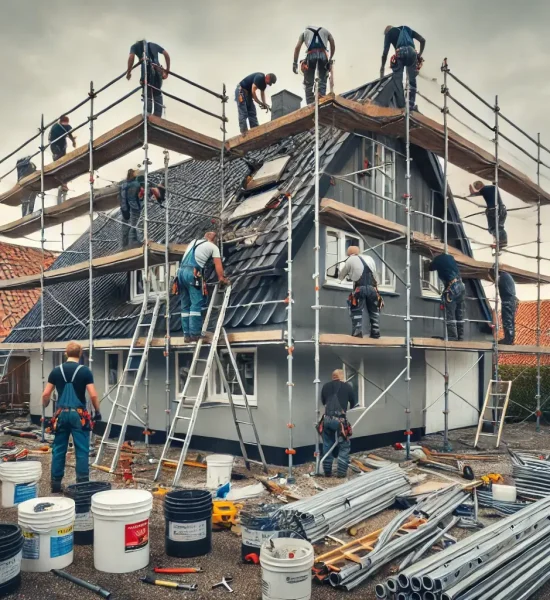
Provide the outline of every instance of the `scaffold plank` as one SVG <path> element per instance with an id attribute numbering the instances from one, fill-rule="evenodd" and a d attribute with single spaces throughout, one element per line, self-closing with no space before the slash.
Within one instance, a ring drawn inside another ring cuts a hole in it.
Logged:
<path id="1" fill-rule="evenodd" d="M 458 341 L 447 341 L 435 338 L 418 338 L 414 337 L 412 340 L 412 347 L 439 350 L 443 350 L 445 349 L 457 351 L 463 350 L 472 351 L 492 351 L 493 345 L 491 341 L 474 341 L 470 340 Z"/>
<path id="2" fill-rule="evenodd" d="M 405 337 L 381 337 L 377 339 L 371 338 L 360 338 L 344 334 L 321 334 L 319 337 L 319 341 L 321 345 L 339 346 L 360 346 L 383 347 L 404 347 L 405 343 Z"/>

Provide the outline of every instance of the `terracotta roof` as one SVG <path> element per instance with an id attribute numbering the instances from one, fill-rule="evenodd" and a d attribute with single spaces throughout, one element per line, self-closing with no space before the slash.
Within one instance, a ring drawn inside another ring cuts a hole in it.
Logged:
<path id="1" fill-rule="evenodd" d="M 41 249 L 0 242 L 0 279 L 5 279 L 27 275 L 31 275 L 41 272 L 42 254 Z M 22 290 L 0 292 L 0 339 L 5 338 L 18 321 L 26 315 L 40 297 L 40 289 Z M 53 262 L 58 254 L 47 250 L 44 257 L 46 270 Z"/>
<path id="2" fill-rule="evenodd" d="M 520 303 L 516 317 L 516 328 L 515 345 L 529 345 L 536 346 L 537 310 L 537 301 L 524 301 Z M 540 311 L 541 319 L 541 331 L 540 346 L 550 346 L 550 300 L 541 300 L 541 307 Z M 530 366 L 536 366 L 537 362 L 536 355 L 516 354 L 499 355 L 499 364 L 508 364 Z M 541 355 L 541 364 L 546 365 L 550 365 L 550 356 L 546 355 Z"/>

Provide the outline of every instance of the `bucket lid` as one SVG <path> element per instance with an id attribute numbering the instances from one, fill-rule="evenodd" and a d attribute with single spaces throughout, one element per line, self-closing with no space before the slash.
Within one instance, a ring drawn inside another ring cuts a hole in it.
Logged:
<path id="1" fill-rule="evenodd" d="M 37 521 L 41 523 L 53 521 L 70 515 L 74 516 L 75 510 L 75 505 L 74 500 L 68 498 L 58 497 L 42 497 L 35 498 L 25 501 L 18 505 L 18 515 L 19 519 L 26 522 L 33 521 Z"/>
<path id="2" fill-rule="evenodd" d="M 111 483 L 98 481 L 91 481 L 87 482 L 78 483 L 67 486 L 65 491 L 65 495 L 76 500 L 80 500 L 85 499 L 89 500 L 92 495 L 105 491 L 111 490 Z"/>
<path id="3" fill-rule="evenodd" d="M 213 463 L 214 464 L 218 463 L 226 465 L 227 464 L 232 464 L 234 461 L 234 456 L 230 455 L 220 454 L 214 454 L 206 457 L 207 464 Z"/>
<path id="4" fill-rule="evenodd" d="M 145 490 L 124 490 L 110 490 L 97 493 L 92 496 L 92 507 L 96 507 L 106 511 L 116 512 L 120 510 L 126 511 L 131 508 L 139 508 L 152 505 L 153 497 L 151 493 Z"/>
<path id="5" fill-rule="evenodd" d="M 0 463 L 0 474 L 7 473 L 7 474 L 23 472 L 29 472 L 42 471 L 42 466 L 41 462 L 37 461 L 23 461 L 19 462 L 8 462 Z"/>

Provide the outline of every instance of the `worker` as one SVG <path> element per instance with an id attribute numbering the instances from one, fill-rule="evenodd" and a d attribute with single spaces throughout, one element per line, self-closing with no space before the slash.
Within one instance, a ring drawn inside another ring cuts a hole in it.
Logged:
<path id="1" fill-rule="evenodd" d="M 338 369 L 332 372 L 332 381 L 325 383 L 321 392 L 321 400 L 325 409 L 319 425 L 319 432 L 323 440 L 323 457 L 327 457 L 323 460 L 323 469 L 325 477 L 332 477 L 333 458 L 337 458 L 337 476 L 341 478 L 346 477 L 349 463 L 351 429 L 346 416 L 347 410 L 355 408 L 358 403 L 352 386 L 345 381 L 343 369 Z M 326 456 L 336 441 L 338 442 L 336 448 Z"/>
<path id="2" fill-rule="evenodd" d="M 31 161 L 31 157 L 27 155 L 27 157 L 19 159 L 16 164 L 17 180 L 19 182 L 24 178 L 36 171 L 36 165 Z M 22 201 L 22 217 L 23 217 L 34 212 L 34 208 L 37 192 L 24 190 L 24 195 Z"/>
<path id="3" fill-rule="evenodd" d="M 498 341 L 498 344 L 513 345 L 515 340 L 515 322 L 517 310 L 519 305 L 519 301 L 516 295 L 515 283 L 513 278 L 507 271 L 498 270 L 498 290 L 501 302 L 502 323 L 504 331 L 504 338 Z M 489 273 L 489 280 L 495 283 L 495 274 L 497 269 L 495 264 Z"/>
<path id="4" fill-rule="evenodd" d="M 308 26 L 300 36 L 294 51 L 293 72 L 298 75 L 298 60 L 300 51 L 302 44 L 305 44 L 307 54 L 305 59 L 301 61 L 300 66 L 304 76 L 304 83 L 306 99 L 307 104 L 313 104 L 315 99 L 314 88 L 316 68 L 318 68 L 319 86 L 319 96 L 325 96 L 326 92 L 328 76 L 332 68 L 335 50 L 335 44 L 333 36 L 327 29 L 320 27 Z M 330 44 L 330 57 L 328 54 L 328 47 Z"/>
<path id="5" fill-rule="evenodd" d="M 454 257 L 449 254 L 440 254 L 431 261 L 429 268 L 430 271 L 437 271 L 438 276 L 443 284 L 442 303 L 442 307 L 445 311 L 448 341 L 462 341 L 464 337 L 465 297 L 465 286 L 461 278 L 457 263 Z"/>
<path id="6" fill-rule="evenodd" d="M 152 113 L 156 116 L 161 117 L 163 112 L 163 96 L 161 91 L 163 80 L 167 79 L 170 71 L 171 62 L 169 53 L 164 48 L 157 44 L 152 42 L 145 42 L 147 45 L 147 81 L 148 87 L 146 95 L 147 99 L 147 105 L 146 109 L 148 114 Z M 140 84 L 144 87 L 145 77 L 144 44 L 144 40 L 139 40 L 131 46 L 127 66 L 126 78 L 130 81 L 136 56 L 141 64 Z M 159 60 L 161 54 L 165 57 L 166 68 L 162 67 Z"/>
<path id="7" fill-rule="evenodd" d="M 100 405 L 91 370 L 86 366 L 79 364 L 82 354 L 82 347 L 76 342 L 72 341 L 67 344 L 66 351 L 67 361 L 53 369 L 48 377 L 48 381 L 42 395 L 42 403 L 45 408 L 49 405 L 52 392 L 56 388 L 58 399 L 56 405 L 56 410 L 52 418 L 52 429 L 55 436 L 53 445 L 51 469 L 51 485 L 52 493 L 60 493 L 62 480 L 64 476 L 67 450 L 70 436 L 72 436 L 75 453 L 77 483 L 89 481 L 89 433 L 93 426 L 93 422 L 101 421 Z M 95 412 L 93 419 L 86 409 L 86 393 L 87 391 Z"/>
<path id="8" fill-rule="evenodd" d="M 138 172 L 133 169 L 129 169 L 127 173 L 127 178 L 119 186 L 119 198 L 121 213 L 123 221 L 121 236 L 121 244 L 123 249 L 130 247 L 140 246 L 143 242 L 143 237 L 138 225 L 143 206 L 144 188 L 143 178 L 138 176 Z M 150 199 L 156 199 L 161 206 L 165 196 L 165 190 L 162 184 L 149 187 L 149 195 Z"/>
<path id="9" fill-rule="evenodd" d="M 356 246 L 350 246 L 347 251 L 348 257 L 344 266 L 338 273 L 339 280 L 343 281 L 347 276 L 353 283 L 353 290 L 348 299 L 348 304 L 352 325 L 352 337 L 363 337 L 363 315 L 365 308 L 368 312 L 370 323 L 370 337 L 376 339 L 380 338 L 380 310 L 383 306 L 383 302 L 378 290 L 378 285 L 376 279 L 376 266 L 373 258 L 367 255 L 361 256 L 360 248 Z"/>
<path id="10" fill-rule="evenodd" d="M 248 124 L 252 128 L 259 126 L 255 104 L 256 103 L 264 110 L 269 111 L 270 108 L 266 101 L 265 94 L 266 87 L 275 84 L 277 80 L 276 74 L 271 73 L 265 74 L 258 72 L 249 75 L 242 80 L 236 88 L 235 95 L 235 99 L 237 103 L 239 125 L 241 134 L 245 134 L 248 129 Z M 261 93 L 261 99 L 258 99 L 257 92 L 259 89 Z"/>
<path id="11" fill-rule="evenodd" d="M 216 245 L 217 231 L 207 230 L 203 239 L 195 239 L 190 242 L 180 264 L 177 275 L 177 286 L 181 304 L 181 321 L 185 343 L 197 342 L 202 336 L 202 310 L 206 303 L 207 293 L 204 271 L 208 261 L 212 259 L 219 282 L 226 285 L 231 284 L 225 276 L 219 247 Z"/>
<path id="12" fill-rule="evenodd" d="M 67 149 L 67 138 L 70 139 L 74 149 L 76 146 L 76 139 L 72 132 L 72 128 L 69 122 L 69 117 L 65 115 L 60 117 L 59 121 L 52 126 L 49 132 L 49 137 L 50 147 L 52 154 L 53 161 L 56 161 L 65 156 Z M 68 190 L 67 184 L 63 183 L 58 187 L 57 200 L 57 204 L 60 204 L 65 201 Z"/>
<path id="13" fill-rule="evenodd" d="M 504 228 L 507 215 L 507 210 L 501 198 L 500 193 L 495 185 L 485 185 L 482 181 L 478 180 L 469 186 L 470 193 L 470 197 L 479 196 L 483 197 L 486 204 L 486 208 L 485 212 L 487 219 L 488 231 L 493 237 L 494 243 L 496 249 L 496 222 L 497 218 L 496 211 L 496 199 L 498 202 L 498 242 L 499 248 L 503 248 L 507 246 L 508 241 L 507 234 Z"/>
<path id="14" fill-rule="evenodd" d="M 395 52 L 390 61 L 390 65 L 392 69 L 394 82 L 401 94 L 398 94 L 399 102 L 399 108 L 405 107 L 405 99 L 403 89 L 403 74 L 406 67 L 410 88 L 409 95 L 409 107 L 411 111 L 416 109 L 415 101 L 416 103 L 417 83 L 416 85 L 417 74 L 422 64 L 423 60 L 422 55 L 424 51 L 426 42 L 422 36 L 406 25 L 395 27 L 388 25 L 384 31 L 384 44 L 380 74 L 381 79 L 384 75 L 385 71 L 385 66 L 390 46 L 393 45 Z M 420 47 L 418 53 L 415 47 L 414 40 L 419 41 Z"/>

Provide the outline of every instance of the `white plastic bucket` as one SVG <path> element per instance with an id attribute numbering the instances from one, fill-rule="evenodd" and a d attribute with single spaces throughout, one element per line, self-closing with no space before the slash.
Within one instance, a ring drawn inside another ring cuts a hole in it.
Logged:
<path id="1" fill-rule="evenodd" d="M 234 457 L 230 455 L 215 454 L 206 457 L 207 469 L 207 478 L 206 487 L 209 489 L 216 489 L 222 485 L 224 485 L 230 481 L 234 461 Z"/>
<path id="2" fill-rule="evenodd" d="M 59 497 L 42 497 L 25 501 L 18 506 L 18 522 L 23 532 L 24 540 L 21 570 L 29 572 L 47 572 L 53 569 L 62 569 L 70 565 L 73 561 L 73 533 L 75 517 L 75 504 L 72 499 Z M 35 510 L 44 504 L 44 510 Z"/>
<path id="3" fill-rule="evenodd" d="M 492 491 L 493 499 L 499 501 L 511 502 L 515 502 L 517 498 L 517 491 L 515 486 L 498 484 L 492 484 Z"/>
<path id="4" fill-rule="evenodd" d="M 17 462 L 8 462 L 0 464 L 0 479 L 2 482 L 2 506 L 5 508 L 10 508 L 30 499 L 36 498 L 38 494 L 38 482 L 40 481 L 42 473 L 42 464 L 38 461 L 21 461 Z"/>
<path id="5" fill-rule="evenodd" d="M 149 563 L 150 548 L 149 535 L 149 520 L 153 503 L 153 497 L 150 492 L 143 490 L 112 490 L 95 494 L 92 498 L 92 504 L 91 508 L 94 520 L 94 565 L 97 570 L 110 573 L 128 573 L 145 568 Z"/>
<path id="6" fill-rule="evenodd" d="M 260 562 L 262 569 L 262 600 L 310 600 L 311 594 L 312 569 L 314 562 L 314 554 L 313 547 L 307 540 L 291 538 L 274 538 L 263 543 L 260 552 Z"/>

